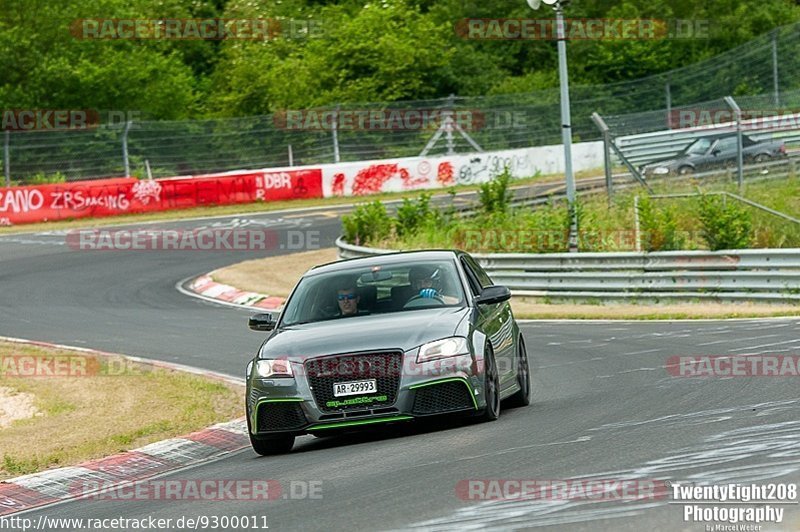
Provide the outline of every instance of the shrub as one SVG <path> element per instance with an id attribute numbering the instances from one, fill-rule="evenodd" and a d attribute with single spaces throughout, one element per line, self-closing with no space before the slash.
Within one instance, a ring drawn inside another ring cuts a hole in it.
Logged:
<path id="1" fill-rule="evenodd" d="M 384 206 L 379 200 L 373 202 L 356 206 L 351 215 L 342 216 L 342 222 L 345 241 L 358 245 L 365 245 L 381 241 L 390 235 L 392 227 L 392 222 Z"/>
<path id="2" fill-rule="evenodd" d="M 727 202 L 724 197 L 713 195 L 703 195 L 700 199 L 699 215 L 702 226 L 701 233 L 710 250 L 737 249 L 750 247 L 752 232 L 752 224 L 750 213 L 742 206 L 732 200 Z"/>
<path id="3" fill-rule="evenodd" d="M 28 185 L 37 185 L 61 183 L 67 182 L 66 175 L 60 172 L 56 172 L 48 175 L 43 172 L 40 172 L 28 178 L 23 180 L 23 184 Z"/>
<path id="4" fill-rule="evenodd" d="M 684 239 L 678 229 L 677 217 L 672 209 L 657 209 L 652 199 L 648 196 L 642 196 L 638 203 L 638 212 L 642 249 L 649 252 L 654 251 L 666 251 L 682 249 L 685 243 Z"/>
<path id="5" fill-rule="evenodd" d="M 416 235 L 423 224 L 436 216 L 436 212 L 430 208 L 430 200 L 432 196 L 430 193 L 422 193 L 415 202 L 404 197 L 402 205 L 397 210 L 395 224 L 395 231 L 398 237 L 406 237 Z"/>
<path id="6" fill-rule="evenodd" d="M 509 188 L 511 177 L 508 167 L 505 167 L 503 172 L 492 180 L 486 183 L 481 184 L 478 196 L 481 209 L 487 214 L 492 215 L 503 214 L 507 212 L 514 194 Z"/>

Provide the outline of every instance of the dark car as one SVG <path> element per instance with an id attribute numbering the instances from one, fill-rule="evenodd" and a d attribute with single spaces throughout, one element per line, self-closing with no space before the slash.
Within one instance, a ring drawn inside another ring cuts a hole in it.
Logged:
<path id="1" fill-rule="evenodd" d="M 497 286 L 470 255 L 456 251 L 418 251 L 339 261 L 313 268 L 300 279 L 276 321 L 270 314 L 253 315 L 249 323 L 251 329 L 270 333 L 247 368 L 246 413 L 252 447 L 261 455 L 289 452 L 297 435 L 309 434 L 321 435 L 444 414 L 465 414 L 493 421 L 499 416 L 501 399 L 509 406 L 525 406 L 530 402 L 530 379 L 525 344 L 509 305 L 510 291 L 505 286 Z"/>
<path id="2" fill-rule="evenodd" d="M 738 156 L 737 143 L 737 134 L 722 135 L 701 137 L 694 141 L 676 156 L 649 163 L 640 167 L 640 171 L 644 177 L 656 175 L 685 175 L 700 171 L 721 167 L 736 165 Z M 743 158 L 744 163 L 760 163 L 773 159 L 787 156 L 784 141 L 757 141 L 748 136 L 742 134 Z"/>

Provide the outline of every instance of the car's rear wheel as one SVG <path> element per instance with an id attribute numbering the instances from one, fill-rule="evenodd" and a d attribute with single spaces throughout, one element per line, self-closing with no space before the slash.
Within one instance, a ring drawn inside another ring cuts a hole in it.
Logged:
<path id="1" fill-rule="evenodd" d="M 258 454 L 264 456 L 287 453 L 292 449 L 295 440 L 295 436 L 290 434 L 280 434 L 280 435 L 258 438 L 250 435 L 250 440 L 253 450 Z"/>
<path id="2" fill-rule="evenodd" d="M 507 405 L 511 407 L 517 407 L 528 406 L 530 403 L 530 374 L 527 353 L 525 348 L 524 341 L 520 337 L 518 345 L 518 357 L 517 382 L 520 389 L 513 395 L 507 399 Z"/>
<path id="3" fill-rule="evenodd" d="M 759 164 L 766 162 L 769 160 L 769 156 L 765 154 L 758 154 L 753 159 L 754 163 Z"/>
<path id="4" fill-rule="evenodd" d="M 493 421 L 499 418 L 500 412 L 500 400 L 499 375 L 494 355 L 491 347 L 487 347 L 484 359 L 485 370 L 484 373 L 484 397 L 486 405 L 482 417 L 483 421 Z"/>

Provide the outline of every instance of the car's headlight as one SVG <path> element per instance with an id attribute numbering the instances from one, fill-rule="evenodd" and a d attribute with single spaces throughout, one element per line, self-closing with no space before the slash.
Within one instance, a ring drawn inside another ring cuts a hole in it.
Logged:
<path id="1" fill-rule="evenodd" d="M 669 172 L 669 168 L 665 167 L 657 167 L 653 169 L 653 174 L 661 175 L 668 174 Z"/>
<path id="2" fill-rule="evenodd" d="M 286 360 L 271 360 L 263 359 L 257 361 L 255 365 L 255 370 L 257 375 L 262 378 L 287 377 L 293 377 L 293 373 L 290 361 Z"/>
<path id="3" fill-rule="evenodd" d="M 469 352 L 466 338 L 462 337 L 453 337 L 439 340 L 422 345 L 417 356 L 418 363 L 470 353 Z"/>

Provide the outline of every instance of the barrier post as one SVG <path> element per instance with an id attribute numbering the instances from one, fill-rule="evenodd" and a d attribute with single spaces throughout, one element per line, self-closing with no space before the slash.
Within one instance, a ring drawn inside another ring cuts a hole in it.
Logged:
<path id="1" fill-rule="evenodd" d="M 131 121 L 127 121 L 123 132 L 122 139 L 123 160 L 125 175 L 125 177 L 131 177 L 129 160 L 128 145 L 128 133 L 131 125 Z"/>
<path id="2" fill-rule="evenodd" d="M 6 129 L 5 133 L 4 148 L 4 168 L 6 188 L 11 186 L 10 175 L 10 131 Z"/>

